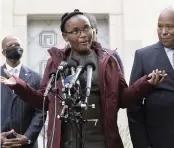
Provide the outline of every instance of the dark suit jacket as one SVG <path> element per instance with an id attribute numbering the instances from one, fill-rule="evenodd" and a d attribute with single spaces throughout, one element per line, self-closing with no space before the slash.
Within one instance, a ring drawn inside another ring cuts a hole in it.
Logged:
<path id="1" fill-rule="evenodd" d="M 155 44 L 136 51 L 130 80 L 130 84 L 134 83 L 138 79 L 144 75 L 151 73 L 153 69 L 165 70 L 168 75 L 165 81 L 164 81 L 151 93 L 145 97 L 144 102 L 140 102 L 135 105 L 127 109 L 130 132 L 132 141 L 135 148 L 146 148 L 149 146 L 153 148 L 174 148 L 174 70 L 168 59 L 167 55 L 163 46 L 159 42 Z"/>
<path id="2" fill-rule="evenodd" d="M 43 116 L 42 112 L 31 107 L 31 106 L 20 99 L 19 99 L 17 95 L 13 93 L 13 91 L 7 86 L 3 84 L 1 84 L 1 132 L 5 132 L 14 129 L 17 133 L 26 135 L 32 142 L 33 143 L 35 143 L 43 125 Z M 38 89 L 40 85 L 41 77 L 35 72 L 31 70 L 26 67 L 22 66 L 21 68 L 19 77 L 22 79 L 32 87 L 36 89 Z M 5 73 L 4 72 L 5 65 L 1 67 L 1 74 L 2 76 L 7 77 Z M 33 144 L 29 146 L 37 148 L 37 144 Z"/>

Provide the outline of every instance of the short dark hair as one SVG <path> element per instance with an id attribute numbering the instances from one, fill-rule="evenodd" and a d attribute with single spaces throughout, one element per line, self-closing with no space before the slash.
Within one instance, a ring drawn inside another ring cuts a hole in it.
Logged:
<path id="1" fill-rule="evenodd" d="M 60 28 L 63 33 L 65 30 L 64 31 L 65 27 L 65 23 L 72 17 L 76 15 L 84 15 L 82 11 L 81 13 L 78 9 L 73 10 L 75 11 L 69 13 L 67 12 L 64 14 L 63 15 L 61 18 L 61 23 Z"/>
<path id="2" fill-rule="evenodd" d="M 85 16 L 89 19 L 91 26 L 97 30 L 97 22 L 96 18 L 93 14 L 89 13 L 85 13 Z"/>

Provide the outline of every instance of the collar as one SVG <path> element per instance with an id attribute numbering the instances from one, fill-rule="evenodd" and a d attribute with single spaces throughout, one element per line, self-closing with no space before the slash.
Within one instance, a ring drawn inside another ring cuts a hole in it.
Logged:
<path id="1" fill-rule="evenodd" d="M 170 52 L 174 50 L 169 48 L 164 47 L 164 48 L 166 52 Z"/>
<path id="2" fill-rule="evenodd" d="M 19 72 L 20 72 L 22 64 L 21 63 L 17 66 L 13 68 L 14 67 L 12 67 L 6 63 L 6 65 L 5 63 L 7 71 L 11 71 L 13 69 L 17 69 L 18 71 Z"/>
<path id="3" fill-rule="evenodd" d="M 48 51 L 50 55 L 52 60 L 57 67 L 62 60 L 66 60 L 69 56 L 71 52 L 71 48 L 57 49 L 59 48 L 53 47 L 48 50 Z M 91 48 L 91 49 L 95 51 L 98 56 L 101 57 L 103 56 L 103 51 L 104 51 L 100 43 L 97 42 L 93 42 Z"/>

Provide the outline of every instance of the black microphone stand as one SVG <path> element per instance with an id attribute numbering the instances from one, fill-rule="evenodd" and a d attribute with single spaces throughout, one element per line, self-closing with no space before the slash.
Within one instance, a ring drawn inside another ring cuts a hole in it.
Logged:
<path id="1" fill-rule="evenodd" d="M 54 103 L 55 104 L 54 109 L 54 117 L 53 124 L 52 133 L 50 138 L 47 144 L 47 148 L 50 144 L 50 148 L 52 148 L 53 144 L 54 137 L 56 124 L 57 110 L 57 96 L 59 92 L 57 85 L 57 80 L 59 76 L 62 83 L 63 81 L 64 74 L 63 67 L 62 67 L 58 69 L 55 75 L 54 82 L 54 88 L 50 89 L 50 91 L 54 94 L 55 98 Z M 62 100 L 64 100 L 60 97 L 59 95 L 59 99 Z"/>
<path id="2" fill-rule="evenodd" d="M 70 78 L 69 82 L 65 82 L 68 84 L 64 84 L 64 82 L 62 79 L 62 94 L 63 98 L 61 111 L 59 115 L 56 117 L 59 119 L 64 121 L 62 122 L 68 122 L 75 123 L 76 127 L 76 148 L 84 148 L 83 133 L 83 124 L 86 123 L 87 123 L 87 111 L 89 106 L 90 106 L 95 109 L 95 105 L 94 104 L 90 105 L 88 105 L 88 99 L 90 95 L 91 84 L 91 80 L 87 82 L 85 98 L 83 96 L 78 78 L 78 75 L 80 75 L 81 70 L 77 70 L 76 74 L 72 75 L 71 80 Z M 90 75 L 87 80 L 91 79 L 92 75 L 92 71 Z M 86 111 L 86 118 L 84 118 L 84 114 Z M 79 68 L 81 68 L 80 65 Z"/>
<path id="3" fill-rule="evenodd" d="M 84 119 L 83 113 L 84 115 L 84 110 L 86 107 L 87 106 L 83 103 L 82 102 L 80 98 L 81 98 L 82 94 L 80 94 L 80 85 L 76 84 L 71 88 L 66 88 L 65 85 L 62 85 L 62 92 L 63 96 L 67 96 L 63 98 L 62 105 L 62 109 L 59 115 L 57 116 L 58 118 L 59 119 L 66 123 L 68 122 L 73 123 L 75 123 L 77 129 L 76 134 L 76 148 L 84 148 L 83 137 L 83 125 L 86 121 L 87 123 L 87 119 Z"/>

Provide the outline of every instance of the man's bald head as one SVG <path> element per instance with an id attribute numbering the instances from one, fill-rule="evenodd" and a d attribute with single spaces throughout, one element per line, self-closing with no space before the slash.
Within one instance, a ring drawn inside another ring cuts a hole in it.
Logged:
<path id="1" fill-rule="evenodd" d="M 172 7 L 165 8 L 161 13 L 161 14 L 164 13 L 172 11 L 174 11 L 174 6 L 170 6 Z"/>
<path id="2" fill-rule="evenodd" d="M 174 7 L 169 7 L 165 9 L 160 13 L 159 19 L 161 18 L 165 18 L 163 17 L 168 18 L 169 18 L 174 21 Z"/>
<path id="3" fill-rule="evenodd" d="M 164 47 L 169 48 L 173 48 L 174 50 L 174 7 L 169 7 L 167 8 L 161 12 L 161 13 L 158 20 L 158 31 L 157 29 L 158 33 L 159 41 L 161 42 Z"/>
<path id="4" fill-rule="evenodd" d="M 14 45 L 15 46 L 20 46 L 21 44 L 21 42 L 19 38 L 15 36 L 9 35 L 10 36 L 6 36 L 2 41 L 2 49 L 5 50 L 6 48 Z"/>

